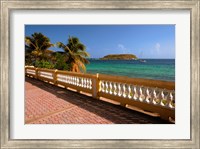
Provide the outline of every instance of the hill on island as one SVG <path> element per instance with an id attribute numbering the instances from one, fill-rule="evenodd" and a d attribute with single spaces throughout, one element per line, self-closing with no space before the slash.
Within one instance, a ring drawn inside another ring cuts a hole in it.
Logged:
<path id="1" fill-rule="evenodd" d="M 99 59 L 103 60 L 127 60 L 138 59 L 137 56 L 136 56 L 132 54 L 109 54 L 111 55 L 107 55 L 102 58 Z"/>

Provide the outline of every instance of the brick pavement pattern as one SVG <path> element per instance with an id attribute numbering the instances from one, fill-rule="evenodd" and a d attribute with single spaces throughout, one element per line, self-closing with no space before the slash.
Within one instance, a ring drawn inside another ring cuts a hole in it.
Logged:
<path id="1" fill-rule="evenodd" d="M 35 79 L 26 77 L 25 84 L 25 123 L 28 124 L 165 124 L 169 122 L 164 121 L 157 117 L 152 117 L 126 108 L 89 97 L 85 95 L 52 85 Z"/>

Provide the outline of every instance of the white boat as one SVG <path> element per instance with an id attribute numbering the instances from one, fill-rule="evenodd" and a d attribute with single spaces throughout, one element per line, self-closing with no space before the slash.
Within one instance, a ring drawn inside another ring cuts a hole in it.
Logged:
<path id="1" fill-rule="evenodd" d="M 145 60 L 141 60 L 139 61 L 145 63 L 147 61 Z"/>

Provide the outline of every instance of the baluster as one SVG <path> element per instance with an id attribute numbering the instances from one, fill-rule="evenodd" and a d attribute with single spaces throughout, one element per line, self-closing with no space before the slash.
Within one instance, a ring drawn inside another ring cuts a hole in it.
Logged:
<path id="1" fill-rule="evenodd" d="M 136 100 L 137 100 L 139 96 L 138 93 L 137 86 L 133 86 L 133 99 Z"/>
<path id="2" fill-rule="evenodd" d="M 113 83 L 114 93 L 114 95 L 117 95 L 117 87 L 116 83 Z"/>
<path id="3" fill-rule="evenodd" d="M 118 96 L 122 96 L 121 84 L 119 83 L 117 84 L 118 88 Z"/>
<path id="4" fill-rule="evenodd" d="M 76 86 L 79 86 L 79 79 L 80 78 L 76 77 Z"/>
<path id="5" fill-rule="evenodd" d="M 70 77 L 71 76 L 67 75 L 67 83 L 70 84 Z"/>
<path id="6" fill-rule="evenodd" d="M 62 81 L 62 75 L 60 75 L 59 78 L 62 83 L 63 79 Z"/>
<path id="7" fill-rule="evenodd" d="M 77 86 L 80 86 L 79 81 L 80 81 L 78 76 L 77 79 Z"/>
<path id="8" fill-rule="evenodd" d="M 125 99 L 127 96 L 127 90 L 126 92 L 127 87 L 126 89 L 126 84 L 123 84 L 122 87 L 122 94 Z"/>
<path id="9" fill-rule="evenodd" d="M 148 103 L 152 103 L 153 99 L 152 96 L 153 98 L 153 91 L 149 88 L 147 88 L 146 91 L 146 102 Z"/>
<path id="10" fill-rule="evenodd" d="M 131 85 L 128 85 L 128 98 L 131 99 L 133 95 L 131 87 Z"/>
<path id="11" fill-rule="evenodd" d="M 85 78 L 85 88 L 87 88 L 87 78 Z"/>
<path id="12" fill-rule="evenodd" d="M 75 85 L 75 81 L 76 83 L 75 78 L 73 75 L 72 80 L 72 84 Z"/>
<path id="13" fill-rule="evenodd" d="M 144 101 L 145 97 L 146 93 L 145 95 L 145 88 L 144 87 L 140 87 L 139 92 L 139 99 L 140 101 Z"/>
<path id="14" fill-rule="evenodd" d="M 72 76 L 72 85 L 74 85 L 74 84 L 75 80 L 74 82 L 75 77 Z"/>
<path id="15" fill-rule="evenodd" d="M 70 82 L 67 80 L 69 79 L 67 74 L 66 76 L 66 83 Z"/>
<path id="16" fill-rule="evenodd" d="M 86 81 L 85 83 L 85 78 L 83 78 L 83 86 L 85 89 L 85 85 Z"/>
<path id="17" fill-rule="evenodd" d="M 81 79 L 81 87 L 83 87 L 83 78 L 79 78 Z"/>
<path id="18" fill-rule="evenodd" d="M 59 77 L 61 81 L 62 83 L 63 81 L 63 75 L 60 75 Z"/>
<path id="19" fill-rule="evenodd" d="M 86 82 L 85 78 L 83 78 L 83 86 L 85 89 Z"/>
<path id="20" fill-rule="evenodd" d="M 79 77 L 76 77 L 76 86 L 79 86 Z"/>
<path id="21" fill-rule="evenodd" d="M 92 79 L 90 79 L 90 84 L 89 88 L 92 89 Z"/>
<path id="22" fill-rule="evenodd" d="M 75 85 L 78 86 L 79 84 L 79 78 L 77 77 L 75 77 Z"/>
<path id="23" fill-rule="evenodd" d="M 80 85 L 79 84 L 79 80 L 77 76 L 76 78 L 76 86 Z"/>
<path id="24" fill-rule="evenodd" d="M 170 100 L 169 99 L 170 103 L 169 101 L 169 107 L 171 108 L 175 108 L 175 101 L 174 96 L 174 92 L 170 92 L 169 98 Z"/>
<path id="25" fill-rule="evenodd" d="M 66 76 L 62 75 L 62 81 L 65 82 L 66 82 Z"/>
<path id="26" fill-rule="evenodd" d="M 60 74 L 60 77 L 65 78 L 65 82 L 67 82 L 67 78 L 68 80 L 67 76 L 62 76 L 64 75 L 61 76 Z"/>
<path id="27" fill-rule="evenodd" d="M 82 81 L 80 80 L 82 80 L 79 76 L 79 84 L 80 88 L 82 85 Z"/>
<path id="28" fill-rule="evenodd" d="M 157 97 L 157 94 L 156 90 L 158 90 L 154 88 L 153 91 L 152 96 L 153 94 L 153 103 L 154 105 Z"/>
<path id="29" fill-rule="evenodd" d="M 108 82 L 106 80 L 105 87 L 106 87 L 105 90 L 107 94 L 109 91 L 109 89 Z"/>
<path id="30" fill-rule="evenodd" d="M 70 79 L 70 84 L 73 84 L 73 76 L 71 76 Z"/>
<path id="31" fill-rule="evenodd" d="M 101 91 L 104 92 L 105 92 L 105 87 L 104 89 L 105 85 L 104 83 L 106 82 L 102 81 L 101 81 Z"/>
<path id="32" fill-rule="evenodd" d="M 87 88 L 91 87 L 90 86 L 90 85 L 89 82 L 90 84 L 88 77 L 87 79 Z"/>
<path id="33" fill-rule="evenodd" d="M 168 99 L 170 95 L 170 93 L 164 90 L 162 93 L 161 105 L 164 106 L 168 107 L 169 105 L 169 99 Z"/>
<path id="34" fill-rule="evenodd" d="M 70 79 L 70 84 L 73 84 L 73 76 L 71 76 Z"/>
<path id="35" fill-rule="evenodd" d="M 64 76 L 62 74 L 61 79 L 63 83 L 64 81 Z"/>
<path id="36" fill-rule="evenodd" d="M 113 94 L 113 83 L 111 81 L 109 84 L 109 93 L 112 94 Z"/>
<path id="37" fill-rule="evenodd" d="M 75 77 L 72 77 L 72 83 L 74 86 L 75 82 Z"/>
<path id="38" fill-rule="evenodd" d="M 71 76 L 67 76 L 69 77 L 69 84 L 71 84 Z"/>
<path id="39" fill-rule="evenodd" d="M 73 86 L 75 81 L 73 80 L 75 79 L 73 75 L 72 77 L 72 84 Z"/>
<path id="40" fill-rule="evenodd" d="M 78 76 L 77 79 L 77 86 L 80 86 L 80 80 Z"/>
<path id="41" fill-rule="evenodd" d="M 155 104 L 160 104 L 162 96 L 161 98 L 161 91 L 156 88 L 154 91 L 154 95 L 153 102 Z"/>
<path id="42" fill-rule="evenodd" d="M 62 74 L 62 78 L 65 78 L 65 82 L 67 82 L 67 76 L 65 75 L 64 77 Z"/>
<path id="43" fill-rule="evenodd" d="M 78 86 L 77 85 L 77 77 L 75 77 L 75 80 L 74 85 Z"/>
<path id="44" fill-rule="evenodd" d="M 87 78 L 85 78 L 85 88 L 87 88 Z"/>
<path id="45" fill-rule="evenodd" d="M 70 84 L 73 84 L 73 78 L 74 77 L 70 76 Z"/>

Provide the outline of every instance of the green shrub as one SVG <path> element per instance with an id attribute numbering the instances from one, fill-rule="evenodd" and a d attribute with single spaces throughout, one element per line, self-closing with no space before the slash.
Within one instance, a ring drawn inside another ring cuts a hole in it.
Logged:
<path id="1" fill-rule="evenodd" d="M 42 68 L 53 69 L 54 68 L 54 64 L 48 61 L 42 60 L 41 61 L 37 60 L 36 59 L 35 66 L 35 67 Z"/>
<path id="2" fill-rule="evenodd" d="M 70 69 L 70 65 L 66 63 L 66 56 L 59 53 L 56 53 L 56 57 L 55 55 L 56 60 L 55 65 L 55 69 L 62 70 L 69 70 Z"/>

